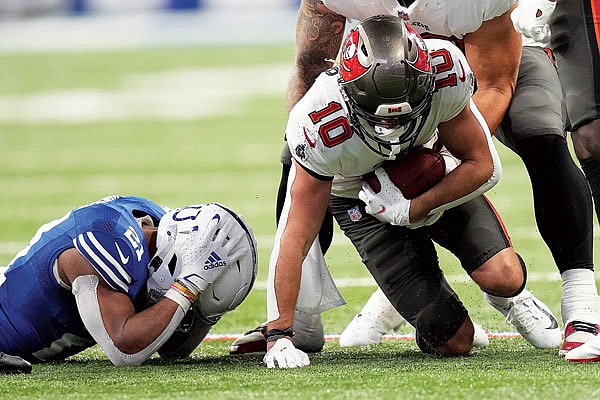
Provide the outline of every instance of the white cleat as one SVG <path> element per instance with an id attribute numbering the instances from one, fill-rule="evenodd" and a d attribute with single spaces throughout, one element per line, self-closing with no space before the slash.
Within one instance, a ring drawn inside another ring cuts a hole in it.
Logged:
<path id="1" fill-rule="evenodd" d="M 366 345 L 379 344 L 385 334 L 407 323 L 407 321 L 396 311 L 382 291 L 379 289 L 372 294 L 360 313 L 356 315 L 340 336 L 339 343 L 341 347 L 366 346 Z"/>
<path id="2" fill-rule="evenodd" d="M 573 348 L 566 353 L 565 357 L 568 361 L 577 362 L 595 362 L 600 361 L 600 336 L 594 336 L 594 337 L 582 344 L 578 346 Z"/>
<path id="3" fill-rule="evenodd" d="M 577 348 L 589 342 L 597 341 L 597 338 L 600 332 L 600 325 L 584 321 L 575 320 L 568 323 L 565 329 L 565 337 L 564 342 L 559 351 L 559 355 L 564 356 L 568 354 L 573 354 L 572 351 Z M 585 349 L 581 353 L 577 351 L 571 357 L 582 357 L 586 353 L 593 353 L 593 349 Z M 589 360 L 593 362 L 598 360 Z"/>
<path id="4" fill-rule="evenodd" d="M 525 289 L 518 295 L 511 298 L 502 298 L 484 293 L 484 296 L 488 302 L 505 316 L 506 322 L 512 324 L 521 335 L 525 339 L 536 348 L 543 349 L 557 348 L 561 345 L 562 339 L 562 334 L 557 320 L 550 309 L 530 292 Z"/>

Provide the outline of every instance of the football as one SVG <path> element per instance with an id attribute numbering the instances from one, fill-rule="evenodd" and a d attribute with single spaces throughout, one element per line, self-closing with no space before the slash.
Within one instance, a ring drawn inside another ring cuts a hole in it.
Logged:
<path id="1" fill-rule="evenodd" d="M 382 164 L 382 168 L 386 171 L 392 183 L 398 188 L 407 199 L 412 199 L 423 193 L 442 180 L 445 175 L 445 162 L 443 156 L 438 152 L 432 149 L 421 146 L 410 150 L 410 151 L 394 160 L 387 161 Z M 371 187 L 377 194 L 381 188 L 380 183 L 374 172 L 370 172 L 362 177 Z"/>

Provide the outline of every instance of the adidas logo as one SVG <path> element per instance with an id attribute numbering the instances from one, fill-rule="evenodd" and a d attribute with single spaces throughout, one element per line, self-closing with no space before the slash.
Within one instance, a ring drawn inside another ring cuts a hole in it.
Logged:
<path id="1" fill-rule="evenodd" d="M 223 267 L 227 265 L 226 261 L 221 259 L 218 254 L 213 251 L 205 262 L 204 265 L 204 270 L 209 270 L 220 267 Z"/>

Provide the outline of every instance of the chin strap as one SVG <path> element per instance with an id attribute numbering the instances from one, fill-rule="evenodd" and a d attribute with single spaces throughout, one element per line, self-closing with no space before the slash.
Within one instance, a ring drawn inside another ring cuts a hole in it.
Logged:
<path id="1" fill-rule="evenodd" d="M 98 300 L 97 289 L 99 278 L 94 275 L 78 276 L 72 283 L 72 293 L 74 294 L 80 316 L 85 326 L 98 345 L 102 348 L 112 363 L 116 366 L 138 366 L 147 360 L 168 340 L 179 325 L 184 317 L 187 310 L 184 310 L 181 305 L 177 309 L 168 325 L 165 329 L 150 345 L 138 352 L 133 354 L 126 354 L 117 348 L 107 331 L 104 325 Z"/>

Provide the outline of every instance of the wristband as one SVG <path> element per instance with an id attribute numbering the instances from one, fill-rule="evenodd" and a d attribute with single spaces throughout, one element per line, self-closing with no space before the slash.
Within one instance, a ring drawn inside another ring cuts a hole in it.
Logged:
<path id="1" fill-rule="evenodd" d="M 282 329 L 272 329 L 265 332 L 263 334 L 267 342 L 273 342 L 285 337 L 292 337 L 296 334 L 292 327 L 288 327 L 290 328 Z"/>
<path id="2" fill-rule="evenodd" d="M 193 291 L 186 285 L 180 280 L 178 280 L 171 284 L 171 288 L 173 288 L 176 290 L 180 291 L 185 297 L 189 299 L 191 303 L 195 303 L 198 299 L 198 295 Z"/>

